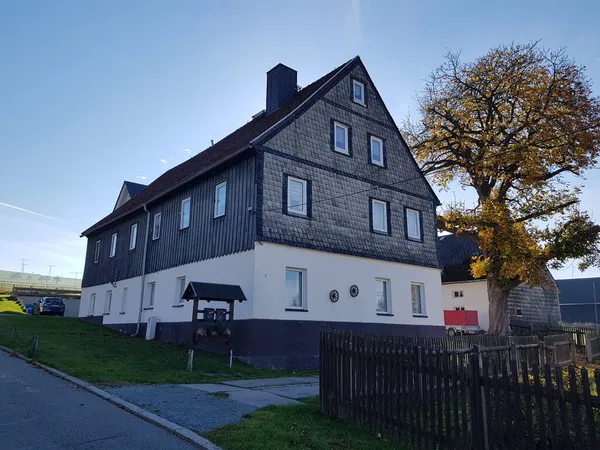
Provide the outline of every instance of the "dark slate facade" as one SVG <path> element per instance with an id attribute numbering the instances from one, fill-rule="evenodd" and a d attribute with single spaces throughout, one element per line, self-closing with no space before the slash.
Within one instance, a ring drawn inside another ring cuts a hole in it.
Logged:
<path id="1" fill-rule="evenodd" d="M 438 201 L 420 172 L 363 66 L 359 64 L 346 74 L 322 97 L 318 99 L 305 111 L 257 146 L 261 156 L 259 202 L 262 213 L 257 226 L 258 240 L 324 251 L 432 267 L 438 267 L 435 209 Z M 308 204 L 312 216 L 308 219 L 283 214 L 285 199 L 285 180 L 286 175 L 308 180 L 312 189 Z M 370 198 L 389 202 L 390 236 L 371 233 Z M 350 127 L 351 141 L 350 156 L 332 151 L 332 121 L 342 122 Z M 421 211 L 423 242 L 414 242 L 406 239 L 405 207 Z M 370 164 L 370 135 L 374 135 L 384 140 L 386 168 Z M 366 87 L 367 107 L 352 102 L 352 79 L 360 80 Z"/>
<path id="2" fill-rule="evenodd" d="M 149 205 L 150 221 L 146 266 L 146 274 L 181 265 L 243 251 L 253 248 L 255 239 L 255 153 L 249 153 L 216 171 L 172 193 Z M 143 211 L 89 236 L 82 288 L 121 280 L 141 275 L 147 215 Z M 214 218 L 214 206 L 215 186 L 227 181 L 227 196 L 225 216 Z M 191 213 L 190 228 L 179 230 L 181 201 L 191 197 Z M 130 224 L 138 222 L 137 246 L 134 250 L 128 251 Z M 153 217 L 158 211 L 162 214 L 160 239 L 152 240 Z M 111 235 L 118 232 L 116 257 L 109 258 Z M 100 262 L 94 263 L 94 251 L 97 239 L 101 241 Z"/>

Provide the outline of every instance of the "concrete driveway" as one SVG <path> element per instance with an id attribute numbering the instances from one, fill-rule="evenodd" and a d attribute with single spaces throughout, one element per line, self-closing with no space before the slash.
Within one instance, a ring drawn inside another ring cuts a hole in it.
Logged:
<path id="1" fill-rule="evenodd" d="M 189 429 L 201 432 L 206 432 L 223 425 L 240 422 L 243 416 L 260 408 L 272 405 L 297 404 L 296 399 L 318 395 L 319 391 L 318 377 L 289 377 L 282 378 L 230 381 L 220 383 L 208 384 L 158 385 L 151 386 L 144 385 L 109 388 L 105 390 L 142 408 Z"/>
<path id="2" fill-rule="evenodd" d="M 133 449 L 145 450 L 157 448 L 173 450 L 197 448 L 168 432 L 137 417 L 91 394 L 7 354 L 0 351 L 0 448 L 9 450 L 32 449 Z"/>

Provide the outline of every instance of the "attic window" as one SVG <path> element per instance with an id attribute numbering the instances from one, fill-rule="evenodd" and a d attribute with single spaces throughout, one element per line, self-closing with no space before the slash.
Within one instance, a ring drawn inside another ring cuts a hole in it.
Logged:
<path id="1" fill-rule="evenodd" d="M 356 80 L 353 80 L 352 83 L 353 96 L 353 100 L 354 102 L 359 104 L 365 106 L 365 93 L 364 84 Z"/>
<path id="2" fill-rule="evenodd" d="M 464 295 L 463 291 L 453 291 L 453 297 L 456 298 L 460 298 L 464 297 Z"/>

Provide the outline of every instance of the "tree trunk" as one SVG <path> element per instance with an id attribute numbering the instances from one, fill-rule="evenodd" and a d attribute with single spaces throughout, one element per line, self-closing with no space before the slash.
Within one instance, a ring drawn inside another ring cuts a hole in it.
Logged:
<path id="1" fill-rule="evenodd" d="M 488 334 L 493 335 L 505 336 L 508 335 L 509 329 L 508 306 L 508 296 L 511 290 L 499 283 L 497 278 L 492 276 L 487 276 L 487 287 L 489 302 L 489 327 Z"/>

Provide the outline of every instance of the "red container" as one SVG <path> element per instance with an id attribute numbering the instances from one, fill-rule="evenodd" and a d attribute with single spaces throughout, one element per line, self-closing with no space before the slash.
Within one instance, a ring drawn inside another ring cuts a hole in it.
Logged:
<path id="1" fill-rule="evenodd" d="M 444 320 L 446 326 L 465 327 L 479 327 L 478 318 L 478 312 L 474 310 L 444 310 Z"/>

